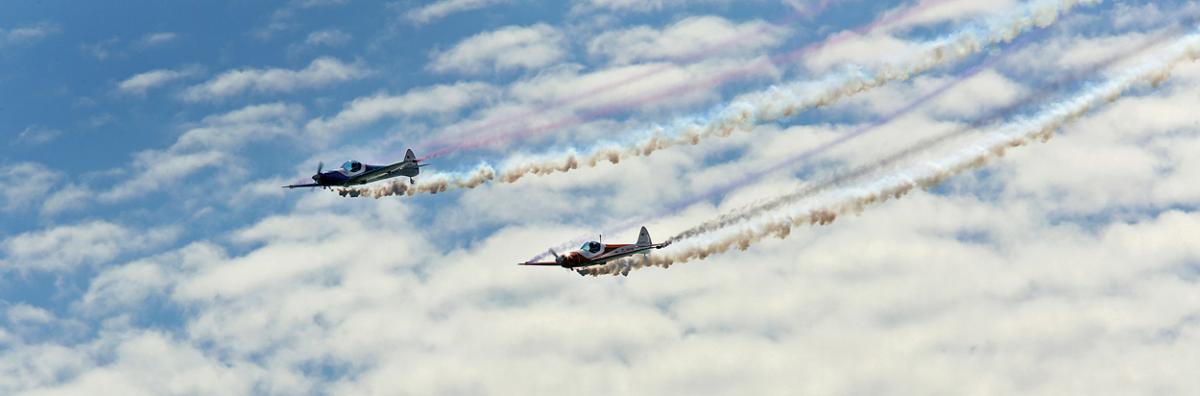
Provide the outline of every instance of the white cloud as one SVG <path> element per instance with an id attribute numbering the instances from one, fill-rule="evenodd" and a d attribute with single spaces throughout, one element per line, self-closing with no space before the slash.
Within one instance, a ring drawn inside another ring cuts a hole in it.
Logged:
<path id="1" fill-rule="evenodd" d="M 412 9 L 405 13 L 405 17 L 411 22 L 417 24 L 424 24 L 453 14 L 482 8 L 494 5 L 508 2 L 510 0 L 439 0 L 432 3 L 424 5 L 420 7 Z"/>
<path id="2" fill-rule="evenodd" d="M 623 13 L 644 13 L 661 11 L 672 8 L 679 8 L 698 4 L 713 5 L 733 5 L 741 3 L 765 3 L 760 0 L 744 0 L 740 1 L 728 0 L 692 0 L 688 1 L 682 0 L 575 0 L 571 13 L 577 15 L 581 15 L 603 11 Z"/>
<path id="3" fill-rule="evenodd" d="M 345 4 L 350 0 L 298 0 L 293 2 L 295 4 L 301 8 L 312 8 L 317 7 L 336 6 L 340 6 Z"/>
<path id="4" fill-rule="evenodd" d="M 349 34 L 337 29 L 328 29 L 313 32 L 308 35 L 303 43 L 307 46 L 312 47 L 324 46 L 329 47 L 337 47 L 343 45 L 351 40 L 352 36 Z"/>
<path id="5" fill-rule="evenodd" d="M 168 227 L 136 231 L 126 227 L 105 221 L 92 221 L 73 225 L 59 226 L 40 231 L 27 232 L 7 238 L 1 244 L 4 257 L 0 262 L 0 266 L 3 270 L 62 272 L 71 271 L 80 266 L 95 266 L 106 263 L 124 254 L 162 245 L 175 239 L 179 231 Z"/>
<path id="6" fill-rule="evenodd" d="M 923 43 L 906 40 L 882 33 L 874 33 L 863 35 L 847 32 L 839 33 L 838 45 L 826 46 L 803 58 L 803 64 L 815 75 L 827 73 L 843 65 L 851 64 L 866 67 L 877 67 L 881 65 L 903 61 L 908 54 L 916 53 L 925 47 Z"/>
<path id="7" fill-rule="evenodd" d="M 178 153 L 150 150 L 135 154 L 128 170 L 132 176 L 108 190 L 99 194 L 98 198 L 105 202 L 115 202 L 155 192 L 166 186 L 177 183 L 183 178 L 204 169 L 218 166 L 229 159 L 225 153 L 217 151 L 208 151 L 185 153 Z"/>
<path id="8" fill-rule="evenodd" d="M 684 19 L 660 30 L 645 26 L 601 33 L 589 43 L 588 50 L 591 55 L 608 57 L 615 64 L 625 64 L 649 60 L 670 60 L 693 61 L 707 58 L 715 55 L 730 56 L 750 54 L 779 45 L 790 34 L 786 28 L 772 26 L 762 21 L 753 21 L 736 24 L 717 16 L 699 16 Z M 685 59 L 697 55 L 701 59 Z"/>
<path id="9" fill-rule="evenodd" d="M 331 84 L 364 78 L 369 73 L 366 68 L 357 64 L 348 64 L 333 58 L 324 57 L 313 60 L 305 69 L 295 70 L 278 68 L 260 69 L 249 68 L 227 71 L 205 82 L 188 88 L 183 94 L 183 98 L 188 101 L 211 101 L 223 99 L 249 91 L 255 93 L 291 92 L 299 89 L 323 87 Z"/>
<path id="10" fill-rule="evenodd" d="M 250 33 L 255 37 L 261 40 L 269 40 L 276 33 L 294 28 L 298 25 L 296 21 L 298 14 L 303 11 L 319 7 L 335 7 L 345 5 L 349 0 L 292 0 L 270 14 L 270 18 L 266 25 L 255 29 Z"/>
<path id="11" fill-rule="evenodd" d="M 170 286 L 177 281 L 174 277 L 191 267 L 216 260 L 225 259 L 224 252 L 217 247 L 204 243 L 195 243 L 171 252 L 109 268 L 93 278 L 86 292 L 78 302 L 78 308 L 87 315 L 93 317 L 108 314 L 122 314 L 121 310 L 133 306 L 143 305 L 147 299 L 165 294 Z"/>
<path id="12" fill-rule="evenodd" d="M 181 152 L 193 149 L 212 149 L 216 148 L 229 149 L 236 148 L 248 142 L 266 139 L 284 135 L 295 130 L 295 123 L 303 118 L 305 112 L 301 105 L 282 103 L 268 103 L 248 106 L 222 114 L 207 117 L 202 120 L 201 125 L 187 130 L 171 148 L 172 151 Z"/>
<path id="13" fill-rule="evenodd" d="M 6 314 L 7 322 L 11 324 L 32 323 L 41 324 L 48 323 L 54 320 L 55 316 L 51 313 L 43 309 L 25 304 L 17 304 L 12 306 L 8 307 Z"/>
<path id="14" fill-rule="evenodd" d="M 286 136 L 298 131 L 297 123 L 305 116 L 303 107 L 295 104 L 279 103 L 268 103 L 247 106 L 221 114 L 206 117 L 197 125 L 189 127 L 172 146 L 164 150 L 146 150 L 135 154 L 130 166 L 124 172 L 133 174 L 121 182 L 98 195 L 99 200 L 106 202 L 116 202 L 151 193 L 180 182 L 187 177 L 202 170 L 217 167 L 233 158 L 234 151 L 241 149 L 248 143 Z"/>
<path id="15" fill-rule="evenodd" d="M 84 43 L 80 45 L 80 49 L 86 54 L 91 56 L 101 61 L 107 60 L 114 55 L 120 55 L 121 51 L 114 52 L 113 47 L 121 42 L 120 38 L 114 37 L 90 43 Z"/>
<path id="16" fill-rule="evenodd" d="M 537 69 L 558 61 L 565 56 L 564 35 L 553 27 L 545 24 L 536 24 L 529 26 L 508 26 L 492 31 L 477 34 L 463 40 L 448 50 L 435 53 L 428 67 L 432 71 L 444 73 L 451 72 L 477 73 L 487 71 L 501 71 L 517 69 Z"/>
<path id="17" fill-rule="evenodd" d="M 178 34 L 171 32 L 155 32 L 153 33 L 149 33 L 143 36 L 137 43 L 144 48 L 155 47 L 167 44 L 173 42 L 178 38 Z"/>
<path id="18" fill-rule="evenodd" d="M 232 366 L 206 356 L 197 347 L 176 341 L 169 335 L 154 331 L 132 331 L 115 334 L 107 333 L 98 341 L 71 349 L 72 359 L 63 359 L 63 351 L 33 346 L 23 346 L 16 351 L 24 358 L 34 357 L 39 352 L 50 352 L 48 358 L 38 360 L 54 362 L 36 370 L 26 367 L 13 367 L 13 374 L 20 374 L 29 381 L 16 389 L 23 389 L 22 395 L 61 395 L 115 393 L 128 395 L 179 394 L 251 394 L 256 377 L 263 375 L 260 371 L 240 365 Z M 0 385 L 0 390 L 13 387 Z M 61 378 L 70 373 L 66 382 Z"/>
<path id="19" fill-rule="evenodd" d="M 39 145 L 48 143 L 59 137 L 62 133 L 62 131 L 37 125 L 33 125 L 27 127 L 19 133 L 18 133 L 14 143 L 28 145 Z"/>
<path id="20" fill-rule="evenodd" d="M 52 216 L 67 212 L 84 208 L 88 202 L 89 203 L 93 197 L 94 192 L 86 187 L 75 184 L 68 184 L 52 192 L 46 190 L 39 194 L 30 194 L 29 197 L 35 197 L 40 198 L 42 203 L 40 213 L 43 216 Z"/>
<path id="21" fill-rule="evenodd" d="M 21 162 L 0 167 L 0 184 L 8 187 L 0 190 L 0 209 L 6 212 L 10 212 L 26 208 L 44 199 L 48 191 L 63 178 L 62 173 L 43 164 L 31 162 Z M 32 183 L 31 180 L 38 180 Z"/>
<path id="22" fill-rule="evenodd" d="M 305 130 L 309 133 L 321 136 L 327 136 L 369 124 L 385 118 L 431 114 L 452 114 L 471 104 L 477 103 L 496 94 L 496 89 L 488 84 L 473 82 L 462 82 L 451 85 L 439 85 L 413 89 L 401 95 L 378 94 L 373 96 L 357 98 L 344 106 L 343 110 L 331 117 L 314 119 L 306 123 Z"/>
<path id="23" fill-rule="evenodd" d="M 23 45 L 39 41 L 52 34 L 59 32 L 58 25 L 50 23 L 45 22 L 37 24 L 7 29 L 0 27 L 0 49 L 10 45 Z"/>
<path id="24" fill-rule="evenodd" d="M 166 69 L 157 69 L 137 74 L 119 82 L 117 88 L 122 93 L 136 95 L 145 95 L 147 91 L 170 83 L 179 80 L 198 75 L 202 71 L 198 68 L 193 67 L 178 70 Z"/>

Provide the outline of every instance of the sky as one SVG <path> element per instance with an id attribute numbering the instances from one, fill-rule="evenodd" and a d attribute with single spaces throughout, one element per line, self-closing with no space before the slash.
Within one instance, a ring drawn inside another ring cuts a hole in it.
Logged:
<path id="1" fill-rule="evenodd" d="M 13 0 L 0 4 L 0 373 L 0 394 L 428 395 L 459 394 L 1190 394 L 1200 364 L 1200 131 L 1200 6 L 1188 1 L 1050 0 L 703 0 L 171 1 L 88 2 Z M 429 165 L 415 181 L 368 185 L 358 198 L 328 190 L 280 189 L 351 159 L 378 164 L 399 161 L 410 147 Z M 515 264 L 593 239 L 629 244 L 643 224 L 666 249 L 584 273 Z"/>

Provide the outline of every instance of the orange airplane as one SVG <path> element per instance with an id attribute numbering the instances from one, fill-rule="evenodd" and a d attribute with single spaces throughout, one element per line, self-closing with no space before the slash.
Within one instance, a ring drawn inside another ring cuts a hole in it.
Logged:
<path id="1" fill-rule="evenodd" d="M 586 242 L 578 250 L 562 255 L 557 254 L 553 249 L 549 251 L 555 257 L 555 262 L 529 262 L 519 263 L 519 265 L 534 266 L 555 266 L 570 269 L 580 268 L 604 264 L 610 261 L 630 256 L 636 254 L 648 254 L 650 249 L 661 249 L 668 246 L 670 242 L 656 244 L 652 243 L 647 229 L 642 226 L 637 242 L 633 244 L 605 244 L 595 241 Z"/>

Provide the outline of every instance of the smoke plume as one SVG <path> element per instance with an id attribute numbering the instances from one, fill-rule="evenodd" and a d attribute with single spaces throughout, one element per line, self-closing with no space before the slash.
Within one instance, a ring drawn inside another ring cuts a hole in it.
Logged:
<path id="1" fill-rule="evenodd" d="M 582 166 L 593 167 L 605 162 L 615 164 L 632 157 L 648 156 L 660 150 L 682 145 L 694 145 L 706 139 L 729 136 L 736 131 L 748 131 L 758 124 L 792 116 L 804 110 L 826 106 L 839 100 L 892 82 L 905 80 L 936 67 L 964 59 L 992 45 L 1008 42 L 1030 29 L 1048 26 L 1076 6 L 1097 3 L 1101 0 L 1041 0 L 1022 7 L 1004 17 L 964 29 L 927 45 L 921 53 L 902 63 L 890 65 L 871 71 L 860 68 L 834 74 L 820 80 L 794 83 L 747 95 L 711 115 L 677 122 L 674 126 L 655 128 L 649 137 L 626 143 L 603 143 L 581 152 L 571 151 L 562 154 L 545 156 L 539 159 L 511 160 L 497 171 L 488 172 L 489 177 L 481 177 L 479 172 L 456 175 L 443 175 L 438 185 L 445 189 L 406 189 L 412 193 L 390 195 L 412 195 L 416 192 L 442 192 L 452 188 L 473 188 L 487 182 L 514 183 L 526 176 L 569 172 Z M 346 195 L 377 196 L 367 188 L 348 191 Z"/>
<path id="2" fill-rule="evenodd" d="M 796 191 L 761 202 L 735 209 L 716 218 L 688 229 L 668 239 L 672 241 L 692 238 L 737 224 L 813 196 L 830 188 L 837 187 L 892 166 L 920 152 L 924 152 L 983 127 L 995 124 L 1015 113 L 1029 103 L 1046 99 L 1064 86 L 1075 82 L 1118 63 L 1140 55 L 1173 36 L 1178 36 L 1182 31 L 1183 25 L 1176 25 L 1144 39 L 1134 52 L 1114 55 L 1064 76 L 1055 81 L 1041 85 L 1041 89 L 1016 100 L 1011 104 L 995 111 L 991 115 L 939 134 L 921 139 L 900 150 L 867 164 L 808 183 Z M 730 186 L 719 189 L 724 192 L 757 181 L 762 175 L 810 157 L 809 152 L 803 152 L 763 171 L 756 172 L 743 178 Z M 925 95 L 905 108 L 918 105 L 929 99 L 931 95 Z M 935 94 L 948 88 L 953 82 L 934 91 Z M 1183 21 L 1189 24 L 1195 19 L 1192 15 Z M 884 123 L 895 116 L 884 117 Z M 874 127 L 883 123 L 877 122 L 868 127 Z M 841 142 L 845 138 L 839 138 L 833 142 Z M 851 136 L 861 132 L 857 131 L 846 136 Z"/>
<path id="3" fill-rule="evenodd" d="M 743 250 L 767 237 L 787 238 L 794 227 L 808 225 L 825 225 L 834 222 L 840 215 L 861 213 L 867 206 L 903 197 L 916 188 L 930 188 L 955 175 L 979 168 L 1003 156 L 1010 149 L 1020 147 L 1038 140 L 1047 141 L 1056 130 L 1093 109 L 1116 99 L 1139 82 L 1149 82 L 1155 85 L 1162 84 L 1178 64 L 1200 58 L 1200 33 L 1194 33 L 1177 41 L 1152 60 L 1127 70 L 1104 83 L 1093 87 L 1074 97 L 1050 105 L 1037 115 L 1014 122 L 990 134 L 975 144 L 935 161 L 907 168 L 859 186 L 832 192 L 817 198 L 812 204 L 795 206 L 758 225 L 725 232 L 723 236 L 687 246 L 674 245 L 669 251 L 636 260 L 627 260 L 581 270 L 580 274 L 589 275 L 622 274 L 634 269 L 652 266 L 665 268 L 675 264 L 698 260 L 736 248 Z"/>

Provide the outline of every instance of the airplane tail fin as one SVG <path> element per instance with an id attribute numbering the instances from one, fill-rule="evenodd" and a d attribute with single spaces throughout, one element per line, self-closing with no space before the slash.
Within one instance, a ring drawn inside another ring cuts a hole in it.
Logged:
<path id="1" fill-rule="evenodd" d="M 646 228 L 643 226 L 641 228 L 639 236 L 637 241 L 637 245 L 642 246 L 651 245 L 652 243 L 650 236 Z"/>
<path id="2" fill-rule="evenodd" d="M 415 162 L 416 158 L 415 154 L 411 148 L 409 149 L 408 149 L 405 155 L 404 161 L 407 162 Z"/>

